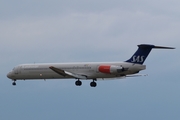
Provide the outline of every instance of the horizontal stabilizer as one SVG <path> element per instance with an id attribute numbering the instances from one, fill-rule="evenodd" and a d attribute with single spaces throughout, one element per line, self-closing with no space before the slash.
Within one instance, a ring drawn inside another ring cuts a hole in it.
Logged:
<path id="1" fill-rule="evenodd" d="M 176 49 L 173 47 L 168 47 L 162 46 L 158 46 L 147 44 L 142 44 L 137 46 L 140 48 L 150 48 L 163 49 Z"/>
<path id="2" fill-rule="evenodd" d="M 158 46 L 154 46 L 154 48 L 161 49 L 176 49 L 173 47 L 168 47 Z"/>
<path id="3" fill-rule="evenodd" d="M 138 44 L 138 49 L 131 58 L 126 61 L 127 62 L 137 64 L 143 64 L 147 57 L 153 48 L 154 49 L 176 49 L 172 47 L 157 46 L 148 44 L 140 44 L 139 46 Z"/>

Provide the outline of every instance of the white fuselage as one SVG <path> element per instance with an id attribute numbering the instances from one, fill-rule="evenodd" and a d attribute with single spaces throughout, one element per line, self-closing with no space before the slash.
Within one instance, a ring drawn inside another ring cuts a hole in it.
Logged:
<path id="1" fill-rule="evenodd" d="M 16 67 L 10 72 L 7 75 L 7 77 L 13 80 L 13 81 L 12 85 L 16 85 L 16 80 L 37 79 L 64 79 L 73 78 L 78 80 L 75 83 L 76 86 L 81 86 L 82 84 L 81 79 L 85 79 L 86 80 L 91 79 L 93 80 L 90 84 L 91 87 L 96 87 L 97 85 L 95 81 L 100 79 L 113 78 L 117 78 L 129 76 L 138 76 L 136 75 L 131 75 L 134 74 L 139 73 L 139 71 L 146 69 L 146 66 L 142 64 L 144 63 L 147 57 L 153 48 L 160 49 L 174 49 L 173 47 L 155 46 L 156 45 L 145 44 L 142 44 L 138 45 L 138 50 L 134 53 L 132 57 L 124 62 L 94 62 L 74 63 L 56 63 L 36 64 L 23 64 Z"/>
<path id="2" fill-rule="evenodd" d="M 131 63 L 125 62 L 87 62 L 83 63 L 54 63 L 36 64 L 25 64 L 19 65 L 16 67 L 10 72 L 9 72 L 7 76 L 11 79 L 14 80 L 36 79 L 58 79 L 75 78 L 73 77 L 67 76 L 63 76 L 55 72 L 48 67 L 51 67 L 52 66 L 62 70 L 67 71 L 74 74 L 86 76 L 85 80 L 86 79 L 95 79 L 102 78 L 102 79 L 106 78 L 123 77 L 127 75 L 135 74 L 142 70 L 143 70 L 147 67 L 144 65 Z M 127 70 L 125 70 L 117 73 L 110 73 L 102 72 L 99 67 L 104 65 L 109 66 L 113 66 L 122 67 Z"/>

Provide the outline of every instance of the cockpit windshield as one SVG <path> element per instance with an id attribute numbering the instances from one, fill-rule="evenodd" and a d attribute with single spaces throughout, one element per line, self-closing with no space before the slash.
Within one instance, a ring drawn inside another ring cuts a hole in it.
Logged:
<path id="1" fill-rule="evenodd" d="M 15 66 L 17 67 L 14 67 L 12 71 L 16 74 L 19 74 L 20 72 L 20 66 Z"/>

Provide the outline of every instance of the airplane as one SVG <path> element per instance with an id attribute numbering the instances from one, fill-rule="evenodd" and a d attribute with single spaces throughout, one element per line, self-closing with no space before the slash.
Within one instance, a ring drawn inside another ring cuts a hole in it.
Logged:
<path id="1" fill-rule="evenodd" d="M 82 84 L 81 80 L 91 80 L 93 81 L 89 83 L 91 87 L 96 87 L 97 85 L 96 81 L 98 80 L 111 79 L 116 78 L 129 77 L 134 76 L 132 77 L 138 76 L 138 74 L 141 70 L 145 70 L 147 65 L 143 65 L 143 64 L 148 56 L 152 49 L 176 49 L 172 47 L 154 46 L 156 45 L 146 44 L 139 44 L 138 47 L 137 51 L 135 52 L 131 58 L 123 62 L 90 62 L 70 63 L 50 63 L 30 64 L 22 64 L 15 67 L 7 75 L 7 77 L 13 81 L 12 85 L 15 86 L 17 80 L 23 80 L 40 79 L 44 80 L 49 79 L 76 79 L 75 84 L 77 86 L 81 86 Z"/>

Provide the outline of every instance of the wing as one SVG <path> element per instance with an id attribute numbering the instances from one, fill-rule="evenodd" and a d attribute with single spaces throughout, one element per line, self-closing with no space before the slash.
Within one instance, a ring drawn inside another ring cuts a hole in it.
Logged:
<path id="1" fill-rule="evenodd" d="M 127 77 L 136 77 L 145 76 L 149 76 L 146 74 L 139 74 L 135 75 L 126 75 L 117 77 L 107 78 L 97 78 L 97 80 L 110 80 L 119 79 L 123 79 Z"/>
<path id="2" fill-rule="evenodd" d="M 68 77 L 72 77 L 78 79 L 87 79 L 87 76 L 86 75 L 82 75 L 69 72 L 55 67 L 52 66 L 48 68 L 50 68 L 50 69 L 59 74 L 65 77 L 67 76 Z"/>
<path id="3" fill-rule="evenodd" d="M 135 75 L 126 75 L 126 77 L 134 77 L 145 76 L 149 76 L 146 74 L 137 74 Z"/>

